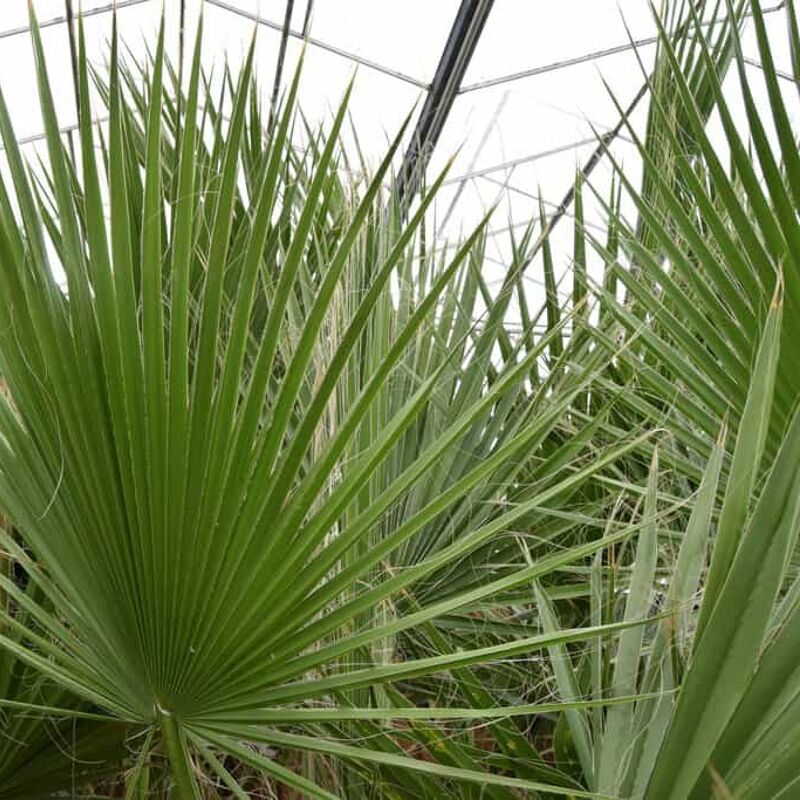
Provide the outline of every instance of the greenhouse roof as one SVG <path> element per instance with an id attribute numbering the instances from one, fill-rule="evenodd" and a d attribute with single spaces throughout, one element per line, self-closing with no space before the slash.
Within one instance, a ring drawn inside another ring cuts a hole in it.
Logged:
<path id="1" fill-rule="evenodd" d="M 178 58 L 182 23 L 190 40 L 202 9 L 208 67 L 239 63 L 253 31 L 257 31 L 257 67 L 266 103 L 288 83 L 302 51 L 306 49 L 300 104 L 310 122 L 325 123 L 354 74 L 349 142 L 373 166 L 413 108 L 398 174 L 407 193 L 412 194 L 425 161 L 428 175 L 435 175 L 452 159 L 447 179 L 437 201 L 436 231 L 444 244 L 469 230 L 494 206 L 486 258 L 489 284 L 501 278 L 513 236 L 540 215 L 540 203 L 550 221 L 570 214 L 569 192 L 578 171 L 592 164 L 592 185 L 602 197 L 608 190 L 611 168 L 607 158 L 598 158 L 601 137 L 634 180 L 639 171 L 636 149 L 622 124 L 618 106 L 630 109 L 633 129 L 642 129 L 646 110 L 645 85 L 658 38 L 650 4 L 641 0 L 564 0 L 546 5 L 520 0 L 383 0 L 119 0 L 115 3 L 82 0 L 86 31 L 94 61 L 103 64 L 110 32 L 110 11 L 116 6 L 121 34 L 134 57 L 144 53 L 144 42 L 152 43 L 163 6 L 165 13 L 168 51 Z M 10 0 L 0 13 L 0 79 L 21 141 L 37 146 L 42 122 L 30 96 L 35 92 L 26 0 Z M 51 73 L 61 86 L 59 114 L 66 132 L 76 124 L 67 19 L 79 6 L 70 0 L 37 0 L 33 3 L 44 32 Z M 555 252 L 570 252 L 571 226 L 565 223 L 551 236 Z M 776 58 L 788 68 L 789 54 L 782 52 L 783 31 L 776 38 Z M 600 204 L 587 202 L 585 224 L 591 226 Z M 752 69 L 759 68 L 754 45 L 746 55 Z M 564 255 L 557 259 L 561 272 L 570 265 Z M 783 6 L 777 2 L 764 8 L 769 15 Z M 534 287 L 539 281 L 533 272 L 529 278 Z"/>

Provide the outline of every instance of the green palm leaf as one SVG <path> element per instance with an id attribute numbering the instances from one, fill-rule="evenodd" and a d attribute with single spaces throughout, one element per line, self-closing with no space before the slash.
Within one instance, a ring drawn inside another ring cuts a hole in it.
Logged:
<path id="1" fill-rule="evenodd" d="M 368 656 L 373 647 L 595 553 L 598 542 L 577 545 L 524 569 L 452 580 L 472 554 L 502 538 L 507 529 L 588 483 L 643 441 L 634 437 L 573 469 L 559 469 L 518 493 L 506 492 L 557 429 L 575 396 L 585 391 L 599 364 L 559 370 L 559 392 L 529 391 L 527 380 L 558 330 L 539 341 L 512 344 L 502 324 L 527 262 L 521 256 L 479 328 L 473 323 L 483 225 L 444 258 L 416 257 L 416 240 L 442 175 L 405 224 L 382 191 L 403 130 L 370 181 L 358 191 L 344 187 L 336 167 L 348 93 L 326 134 L 313 140 L 304 163 L 291 144 L 297 77 L 269 139 L 257 138 L 251 49 L 237 81 L 226 75 L 230 115 L 203 96 L 198 36 L 185 98 L 178 104 L 166 91 L 163 25 L 150 66 L 148 91 L 137 89 L 136 72 L 122 68 L 114 33 L 108 83 L 95 76 L 110 113 L 98 163 L 83 32 L 80 36 L 81 160 L 75 163 L 60 139 L 36 19 L 31 20 L 49 159 L 45 180 L 34 190 L 1 101 L 0 126 L 9 152 L 19 216 L 4 204 L 0 230 L 2 307 L 16 325 L 2 334 L 0 356 L 12 399 L 1 407 L 0 499 L 41 568 L 30 577 L 38 593 L 17 638 L 0 632 L 7 653 L 134 730 L 155 731 L 168 757 L 179 796 L 197 796 L 196 758 L 231 786 L 213 749 L 225 749 L 266 774 L 319 797 L 330 794 L 275 761 L 244 752 L 234 740 L 260 742 L 266 734 L 230 716 L 252 714 L 294 725 L 294 712 L 322 703 L 335 721 L 370 722 L 376 710 L 340 703 L 371 687 L 447 671 L 571 640 L 569 631 L 400 661 Z M 333 748 L 341 758 L 453 780 L 534 789 L 550 785 L 534 779 L 513 779 L 459 760 L 451 767 L 344 743 Z M 45 243 L 49 237 L 66 269 L 66 291 L 55 285 Z M 309 735 L 275 731 L 281 747 L 318 750 Z M 386 707 L 378 719 L 405 718 L 405 708 Z M 452 714 L 471 719 L 473 710 L 454 708 Z M 456 286 L 465 305 L 451 302 Z"/>

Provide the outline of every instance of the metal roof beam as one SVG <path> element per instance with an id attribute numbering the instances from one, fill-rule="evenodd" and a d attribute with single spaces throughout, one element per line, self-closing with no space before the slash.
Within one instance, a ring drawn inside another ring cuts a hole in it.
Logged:
<path id="1" fill-rule="evenodd" d="M 304 22 L 304 30 L 301 32 L 289 29 L 287 33 L 289 37 L 304 41 L 310 45 L 387 75 L 423 89 L 427 89 L 429 85 L 412 76 L 381 64 L 307 34 L 308 26 Z M 284 25 L 231 5 L 223 0 L 204 0 L 205 3 L 241 17 L 255 22 L 282 34 Z"/>
<path id="2" fill-rule="evenodd" d="M 421 176 L 437 143 L 484 27 L 494 0 L 462 0 L 447 40 L 398 177 L 398 195 L 402 202 L 408 202 L 415 193 Z"/>
<path id="3" fill-rule="evenodd" d="M 459 88 L 459 94 L 490 88 L 556 71 L 590 62 L 597 61 L 607 57 L 646 47 L 658 43 L 659 36 L 651 36 L 568 58 L 551 62 L 509 74 L 483 80 Z M 763 15 L 771 14 L 782 10 L 785 6 L 785 0 L 762 10 Z M 725 22 L 727 18 L 717 20 L 717 24 Z M 747 12 L 744 16 L 752 16 L 751 12 Z M 706 26 L 710 23 L 702 23 Z"/>
<path id="4" fill-rule="evenodd" d="M 294 0 L 286 0 L 284 20 L 276 66 L 271 99 L 269 121 L 268 128 L 272 129 L 278 104 L 284 64 L 293 10 L 294 4 Z"/>
<path id="5" fill-rule="evenodd" d="M 94 8 L 85 9 L 80 14 L 83 18 L 87 18 L 109 12 L 115 9 L 118 11 L 129 7 L 138 6 L 151 0 L 117 0 L 117 2 L 108 4 Z M 0 31 L 0 39 L 2 39 L 31 32 L 28 25 Z M 69 20 L 66 14 L 41 21 L 38 28 L 42 29 L 56 25 L 65 23 Z"/>

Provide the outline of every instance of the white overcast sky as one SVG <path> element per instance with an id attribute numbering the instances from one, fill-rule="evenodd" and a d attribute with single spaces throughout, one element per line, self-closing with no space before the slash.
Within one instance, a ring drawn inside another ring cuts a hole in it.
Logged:
<path id="1" fill-rule="evenodd" d="M 482 173 L 464 182 L 445 234 L 452 237 L 472 224 L 499 199 L 487 261 L 488 279 L 499 280 L 508 257 L 508 226 L 523 226 L 536 212 L 539 197 L 555 205 L 571 183 L 576 167 L 591 154 L 592 125 L 602 131 L 616 124 L 617 114 L 602 81 L 606 80 L 621 103 L 627 104 L 643 81 L 634 52 L 627 51 L 486 88 L 464 92 L 457 98 L 430 167 L 436 171 L 456 152 L 452 181 L 439 200 L 439 214 L 443 214 L 460 185 L 459 175 Z M 422 85 L 431 80 L 460 0 L 314 0 L 309 36 L 402 74 L 406 79 L 391 76 L 365 65 L 359 66 L 350 110 L 362 146 L 375 164 L 405 115 L 423 95 Z M 464 81 L 465 86 L 583 56 L 620 45 L 655 34 L 648 0 L 496 0 Z M 19 137 L 36 136 L 41 130 L 28 34 L 2 35 L 27 24 L 27 0 L 1 0 L 0 5 L 0 81 Z M 312 45 L 308 50 L 301 88 L 301 105 L 312 122 L 328 119 L 356 65 L 351 60 Z M 240 62 L 255 23 L 209 2 L 205 4 L 205 58 L 207 63 Z M 119 10 L 120 31 L 133 52 L 144 52 L 144 39 L 153 42 L 162 7 L 166 10 L 168 50 L 177 57 L 178 0 L 148 0 Z M 56 88 L 61 123 L 69 126 L 75 118 L 65 25 L 48 26 L 43 33 L 51 77 Z M 258 26 L 257 61 L 265 98 L 271 90 L 280 34 L 264 25 Z M 111 15 L 99 14 L 85 20 L 91 57 L 101 64 L 110 32 Z M 285 0 L 225 0 L 226 4 L 279 24 L 284 16 Z M 568 269 L 572 232 L 566 219 L 555 239 L 558 267 Z M 64 0 L 34 0 L 40 23 L 64 15 Z M 778 65 L 788 65 L 783 20 L 773 14 Z M 620 140 L 615 150 L 633 176 L 639 172 L 633 146 Z M 301 30 L 308 0 L 294 0 L 293 30 Z M 291 39 L 284 76 L 290 77 L 300 49 L 299 41 Z M 189 41 L 202 0 L 187 0 Z M 592 180 L 601 191 L 608 184 L 609 167 L 603 163 Z M 530 273 L 531 293 L 540 295 L 538 271 Z M 649 64 L 654 48 L 646 45 L 639 48 L 639 56 Z M 106 5 L 105 0 L 82 0 L 84 10 Z M 559 153 L 547 154 L 575 141 L 586 143 Z M 756 55 L 755 44 L 748 38 L 749 55 Z M 513 167 L 497 168 L 505 163 L 523 160 Z M 34 156 L 36 143 L 26 148 Z"/>

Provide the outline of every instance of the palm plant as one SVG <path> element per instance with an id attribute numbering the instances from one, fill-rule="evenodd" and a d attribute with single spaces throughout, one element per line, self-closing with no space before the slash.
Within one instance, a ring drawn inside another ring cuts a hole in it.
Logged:
<path id="1" fill-rule="evenodd" d="M 310 796 L 329 797 L 331 792 L 245 742 L 331 754 L 345 761 L 413 769 L 423 777 L 532 789 L 549 788 L 545 765 L 529 779 L 415 759 L 390 739 L 368 747 L 359 742 L 359 722 L 424 718 L 475 718 L 475 709 L 393 707 L 391 690 L 377 705 L 363 690 L 568 640 L 571 634 L 541 635 L 402 661 L 376 656 L 374 646 L 558 569 L 606 544 L 577 544 L 522 571 L 475 572 L 467 581 L 452 579 L 472 554 L 496 541 L 515 522 L 575 490 L 638 444 L 633 437 L 572 470 L 545 472 L 525 493 L 507 499 L 507 488 L 557 427 L 572 398 L 592 380 L 592 367 L 561 370 L 558 392 L 546 381 L 531 393 L 529 379 L 548 339 L 511 346 L 502 325 L 508 301 L 494 302 L 480 331 L 468 323 L 476 290 L 481 227 L 446 259 L 416 258 L 415 241 L 442 175 L 406 223 L 382 191 L 401 132 L 371 182 L 356 196 L 344 190 L 336 169 L 337 138 L 347 110 L 343 102 L 327 135 L 312 141 L 310 161 L 299 160 L 290 147 L 298 75 L 265 145 L 259 128 L 244 132 L 254 108 L 251 49 L 232 96 L 229 120 L 202 101 L 199 35 L 183 102 L 165 102 L 163 25 L 146 94 L 125 94 L 114 33 L 108 87 L 109 123 L 97 161 L 83 32 L 80 36 L 80 160 L 73 160 L 59 135 L 39 32 L 30 12 L 49 164 L 35 183 L 23 163 L 2 101 L 0 121 L 12 178 L 0 195 L 0 256 L 4 310 L 15 325 L 3 333 L 0 354 L 11 397 L 3 404 L 0 500 L 35 559 L 27 611 L 0 640 L 9 655 L 95 708 L 92 715 L 127 724 L 140 748 L 128 791 L 142 792 L 142 771 L 156 742 L 166 752 L 178 796 L 197 796 L 200 764 L 240 795 L 243 790 L 215 754 L 221 751 Z M 65 290 L 57 285 L 50 266 L 53 251 L 67 276 Z M 21 560 L 25 551 L 4 535 L 6 546 Z M 489 358 L 496 343 L 504 349 L 501 365 Z M 507 292 L 517 286 L 520 270 L 513 270 Z"/>
<path id="2" fill-rule="evenodd" d="M 619 372 L 642 387 L 634 394 L 640 412 L 662 420 L 670 407 L 669 426 L 687 450 L 708 454 L 725 415 L 734 430 L 745 406 L 758 340 L 779 279 L 784 284 L 787 309 L 767 453 L 774 454 L 797 395 L 793 325 L 796 320 L 796 252 L 792 245 L 798 223 L 792 200 L 796 197 L 796 136 L 790 124 L 792 93 L 781 91 L 760 3 L 751 3 L 749 10 L 764 68 L 761 72 L 772 115 L 768 122 L 755 106 L 756 80 L 747 71 L 739 28 L 731 28 L 730 47 L 747 120 L 747 132 L 734 122 L 735 114 L 721 84 L 726 73 L 717 66 L 715 49 L 693 11 L 693 61 L 703 66 L 707 87 L 722 126 L 731 164 L 726 168 L 706 127 L 710 108 L 696 94 L 683 65 L 662 26 L 662 47 L 672 78 L 668 100 L 655 91 L 650 125 L 659 130 L 662 142 L 657 148 L 639 140 L 631 126 L 629 132 L 639 144 L 647 175 L 647 195 L 637 192 L 619 169 L 620 182 L 635 205 L 640 221 L 638 232 L 617 215 L 620 244 L 633 271 L 623 267 L 619 258 L 608 259 L 609 269 L 629 294 L 624 305 L 607 293 L 600 300 L 619 328 L 637 332 L 638 346 L 629 349 Z M 797 50 L 798 30 L 793 3 L 787 3 L 786 13 L 791 49 Z M 600 331 L 601 341 L 613 341 L 614 334 L 608 329 Z M 729 19 L 742 10 L 726 3 Z M 664 164 L 670 164 L 671 179 L 665 178 Z M 653 323 L 642 327 L 638 320 L 647 317 Z M 680 386 L 682 391 L 669 391 L 669 386 Z"/>
<path id="3" fill-rule="evenodd" d="M 797 533 L 795 423 L 789 424 L 797 404 L 793 312 L 781 313 L 782 293 L 797 290 L 792 246 L 797 220 L 792 164 L 796 160 L 797 136 L 791 127 L 793 92 L 780 90 L 760 3 L 722 6 L 727 22 L 752 17 L 775 127 L 770 135 L 753 99 L 755 83 L 746 71 L 739 27 L 706 25 L 690 9 L 688 26 L 677 40 L 660 23 L 663 69 L 650 84 L 652 104 L 645 140 L 629 125 L 646 165 L 643 189 L 637 190 L 618 166 L 616 179 L 639 215 L 633 225 L 621 214 L 619 195 L 612 189 L 606 242 L 587 235 L 576 204 L 576 240 L 586 238 L 607 264 L 606 278 L 596 292 L 600 308 L 597 324 L 584 315 L 580 336 L 617 354 L 607 370 L 591 385 L 595 404 L 612 395 L 616 402 L 610 417 L 598 419 L 598 433 L 612 437 L 645 422 L 669 429 L 670 438 L 642 443 L 653 454 L 647 488 L 637 485 L 642 461 L 611 489 L 619 493 L 619 507 L 643 497 L 644 508 L 633 506 L 645 529 L 635 545 L 598 553 L 570 595 L 536 583 L 527 602 L 536 604 L 540 630 L 554 632 L 566 617 L 568 627 L 639 617 L 657 608 L 669 611 L 665 622 L 576 645 L 549 647 L 552 699 L 564 702 L 640 694 L 636 704 L 610 708 L 561 709 L 553 733 L 553 754 L 562 772 L 605 797 L 792 797 L 798 783 L 795 741 L 797 571 L 794 565 Z M 761 172 L 755 170 L 721 85 L 729 60 L 736 68 Z M 732 155 L 730 169 L 723 168 L 706 127 L 711 110 L 718 107 Z M 796 54 L 800 37 L 793 3 L 786 8 L 791 51 Z M 576 279 L 586 274 L 583 243 L 575 252 Z M 619 281 L 627 292 L 621 303 L 614 288 Z M 707 575 L 705 565 L 709 541 L 713 555 Z M 631 345 L 621 350 L 616 343 L 630 335 Z"/>
<path id="4" fill-rule="evenodd" d="M 798 161 L 790 94 L 781 91 L 760 3 L 720 1 L 705 16 L 691 3 L 670 4 L 663 18 L 645 137 L 628 126 L 646 167 L 641 189 L 617 165 L 604 240 L 591 237 L 583 223 L 585 180 L 576 182 L 574 282 L 570 304 L 557 304 L 553 253 L 533 225 L 516 241 L 504 284 L 494 296 L 481 278 L 484 225 L 450 248 L 430 248 L 425 237 L 441 174 L 405 218 L 393 197 L 390 172 L 402 129 L 371 179 L 351 180 L 339 135 L 346 117 L 347 93 L 328 130 L 313 130 L 296 110 L 298 72 L 280 109 L 264 125 L 250 51 L 238 78 L 226 69 L 218 85 L 200 69 L 200 33 L 185 83 L 165 57 L 163 32 L 148 59 L 125 66 L 114 29 L 108 75 L 90 69 L 79 29 L 80 151 L 74 158 L 60 137 L 35 16 L 30 16 L 49 160 L 32 170 L 24 163 L 1 95 L 0 130 L 8 154 L 10 181 L 0 181 L 0 302 L 9 324 L 0 331 L 0 370 L 10 389 L 0 405 L 0 506 L 13 525 L 2 531 L 0 689 L 11 736 L 3 742 L 0 797 L 38 797 L 98 790 L 104 774 L 123 775 L 128 798 L 158 794 L 247 796 L 269 781 L 311 797 L 513 797 L 791 798 L 798 783 L 798 577 L 793 562 L 800 515 L 800 424 L 796 412 Z M 752 16 L 774 130 L 759 116 L 743 54 L 740 26 Z M 755 165 L 721 84 L 730 65 L 739 78 Z M 547 295 L 542 309 L 529 308 L 522 280 L 540 246 Z M 792 0 L 785 3 L 795 80 L 800 80 L 800 30 Z M 731 156 L 725 167 L 706 128 L 717 112 Z M 606 264 L 603 285 L 592 286 L 586 260 L 593 249 Z M 92 126 L 91 84 L 108 110 L 108 126 Z M 508 324 L 513 299 L 523 322 L 521 335 Z M 53 262 L 64 268 L 66 287 L 54 280 Z"/>
<path id="5" fill-rule="evenodd" d="M 614 585 L 621 577 L 597 556 L 591 576 L 590 620 L 642 618 L 654 605 L 666 616 L 645 629 L 633 627 L 613 638 L 588 640 L 577 661 L 563 646 L 549 649 L 557 695 L 564 698 L 640 695 L 636 704 L 609 708 L 606 715 L 587 710 L 570 711 L 565 717 L 583 773 L 583 782 L 605 796 L 632 797 L 754 797 L 790 797 L 800 776 L 792 747 L 776 747 L 774 728 L 792 718 L 787 702 L 799 689 L 792 665 L 797 609 L 796 590 L 782 592 L 800 526 L 798 502 L 798 417 L 791 423 L 762 487 L 742 503 L 742 486 L 752 485 L 752 473 L 765 444 L 779 349 L 781 307 L 778 301 L 768 317 L 719 515 L 715 515 L 715 502 L 725 448 L 723 429 L 708 465 L 666 581 L 658 578 L 658 560 L 670 551 L 664 545 L 672 539 L 665 512 L 659 509 L 659 470 L 656 450 L 645 498 L 641 533 L 623 595 Z M 535 592 L 544 630 L 558 631 L 557 615 L 544 593 Z M 696 600 L 703 574 L 708 542 L 714 538 L 713 557 L 698 612 Z M 720 555 L 734 552 L 729 562 Z M 753 451 L 752 430 L 758 437 Z"/>
<path id="6" fill-rule="evenodd" d="M 607 712 L 578 712 L 565 717 L 576 751 L 591 754 L 580 761 L 583 783 L 601 792 L 624 797 L 792 797 L 800 777 L 793 748 L 798 684 L 792 661 L 796 656 L 797 571 L 794 564 L 797 532 L 797 408 L 795 323 L 797 205 L 797 136 L 790 124 L 793 93 L 780 90 L 760 2 L 749 4 L 772 116 L 772 134 L 754 102 L 754 79 L 746 72 L 740 31 L 731 29 L 730 45 L 759 172 L 753 163 L 722 88 L 722 70 L 698 15 L 691 11 L 694 60 L 703 66 L 732 158 L 726 170 L 706 130 L 708 107 L 698 96 L 671 37 L 661 28 L 661 48 L 670 66 L 669 94 L 654 86 L 650 123 L 659 133 L 637 142 L 647 170 L 643 189 L 638 192 L 618 167 L 617 178 L 638 211 L 638 225 L 629 224 L 615 205 L 606 204 L 619 249 L 591 240 L 608 265 L 605 285 L 597 290 L 601 323 L 589 334 L 606 347 L 628 333 L 637 337 L 595 387 L 619 392 L 616 425 L 647 419 L 666 427 L 672 436 L 659 444 L 658 455 L 667 454 L 672 471 L 671 492 L 698 489 L 691 516 L 677 518 L 683 535 L 676 559 L 670 556 L 675 524 L 650 522 L 650 545 L 640 536 L 630 577 L 622 581 L 597 558 L 586 614 L 592 624 L 655 606 L 681 610 L 662 627 L 621 633 L 615 641 L 597 642 L 578 657 L 562 648 L 550 650 L 558 697 L 658 691 L 661 696 Z M 659 520 L 659 476 L 654 459 L 645 501 L 644 519 Z M 800 40 L 793 2 L 785 8 L 792 53 Z M 557 629 L 557 615 L 540 593 L 537 597 L 549 630 Z M 620 303 L 612 288 L 619 280 L 628 296 Z M 707 542 L 713 542 L 710 567 L 704 576 Z M 743 9 L 725 5 L 729 20 Z M 719 434 L 727 427 L 739 435 Z"/>

